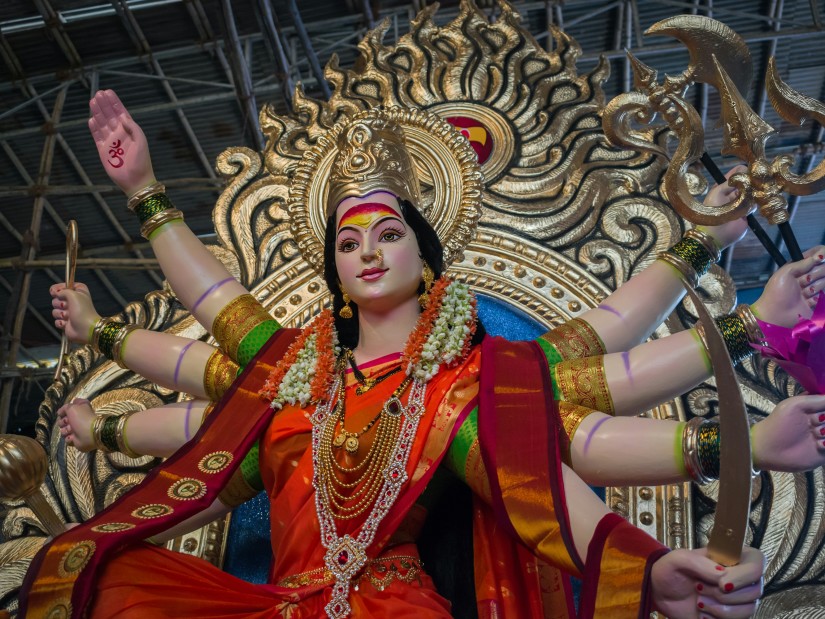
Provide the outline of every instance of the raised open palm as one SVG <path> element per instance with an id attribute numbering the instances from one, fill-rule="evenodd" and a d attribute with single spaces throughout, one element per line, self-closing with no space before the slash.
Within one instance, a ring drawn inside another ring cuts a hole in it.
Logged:
<path id="1" fill-rule="evenodd" d="M 130 115 L 113 90 L 97 91 L 90 101 L 91 118 L 87 124 L 94 138 L 102 164 L 108 175 L 127 195 L 131 195 L 155 181 L 146 136 Z"/>

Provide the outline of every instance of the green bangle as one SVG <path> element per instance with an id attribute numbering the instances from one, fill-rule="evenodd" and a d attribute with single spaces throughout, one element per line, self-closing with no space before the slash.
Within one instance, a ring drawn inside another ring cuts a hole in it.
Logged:
<path id="1" fill-rule="evenodd" d="M 699 278 L 706 273 L 713 262 L 713 257 L 702 243 L 693 238 L 685 237 L 668 250 L 668 252 L 677 256 L 686 262 L 689 266 L 693 268 Z"/>
<path id="2" fill-rule="evenodd" d="M 718 421 L 706 421 L 698 427 L 697 442 L 697 452 L 698 460 L 701 472 L 704 477 L 712 480 L 719 478 L 720 464 L 720 427 Z"/>
<path id="3" fill-rule="evenodd" d="M 152 217 L 164 211 L 174 208 L 172 203 L 165 193 L 157 193 L 149 196 L 141 201 L 135 209 L 135 211 L 141 224 L 143 224 Z"/>
<path id="4" fill-rule="evenodd" d="M 102 423 L 102 427 L 100 433 L 100 442 L 107 451 L 112 452 L 120 451 L 117 440 L 117 427 L 119 419 L 119 416 L 115 415 L 108 415 Z"/>
<path id="5" fill-rule="evenodd" d="M 730 314 L 716 319 L 715 321 L 722 335 L 734 365 L 738 364 L 751 356 L 753 352 L 745 325 L 741 318 L 735 314 Z"/>
<path id="6" fill-rule="evenodd" d="M 126 327 L 124 323 L 109 321 L 103 325 L 100 331 L 97 344 L 100 352 L 109 359 L 113 359 L 113 348 L 118 335 L 122 329 Z"/>

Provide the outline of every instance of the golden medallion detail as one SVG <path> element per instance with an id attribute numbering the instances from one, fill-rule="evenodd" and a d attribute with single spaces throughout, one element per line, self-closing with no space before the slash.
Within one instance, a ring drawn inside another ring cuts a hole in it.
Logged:
<path id="1" fill-rule="evenodd" d="M 77 543 L 68 550 L 63 557 L 58 568 L 58 572 L 61 577 L 65 578 L 78 573 L 86 566 L 94 553 L 96 549 L 96 544 L 90 540 L 85 540 Z"/>
<path id="2" fill-rule="evenodd" d="M 234 457 L 232 453 L 227 451 L 221 451 L 208 454 L 201 459 L 198 465 L 199 470 L 204 473 L 211 474 L 215 474 L 222 471 L 233 461 Z"/>
<path id="3" fill-rule="evenodd" d="M 181 478 L 172 484 L 166 494 L 171 498 L 179 500 L 196 500 L 202 497 L 206 494 L 207 488 L 203 481 L 192 478 Z"/>
<path id="4" fill-rule="evenodd" d="M 174 510 L 172 507 L 164 504 L 150 504 L 132 511 L 131 515 L 137 518 L 144 519 L 152 519 L 166 516 L 172 514 Z"/>

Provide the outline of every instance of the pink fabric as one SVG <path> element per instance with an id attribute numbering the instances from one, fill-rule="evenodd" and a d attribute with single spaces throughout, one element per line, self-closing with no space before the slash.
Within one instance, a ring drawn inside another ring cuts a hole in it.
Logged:
<path id="1" fill-rule="evenodd" d="M 825 394 L 825 294 L 820 293 L 816 306 L 810 319 L 801 318 L 792 329 L 760 321 L 758 322 L 764 334 L 767 346 L 754 345 L 752 346 L 766 356 L 775 360 L 784 370 L 798 381 L 809 394 Z"/>

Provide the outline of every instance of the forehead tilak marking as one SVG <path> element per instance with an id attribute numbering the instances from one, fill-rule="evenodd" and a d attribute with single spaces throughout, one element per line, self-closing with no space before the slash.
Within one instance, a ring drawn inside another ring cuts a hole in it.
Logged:
<path id="1" fill-rule="evenodd" d="M 390 206 L 382 203 L 374 202 L 370 202 L 354 206 L 346 211 L 342 217 L 338 225 L 338 229 L 347 226 L 353 225 L 366 229 L 375 221 L 379 218 L 387 216 L 398 218 L 400 214 Z"/>

